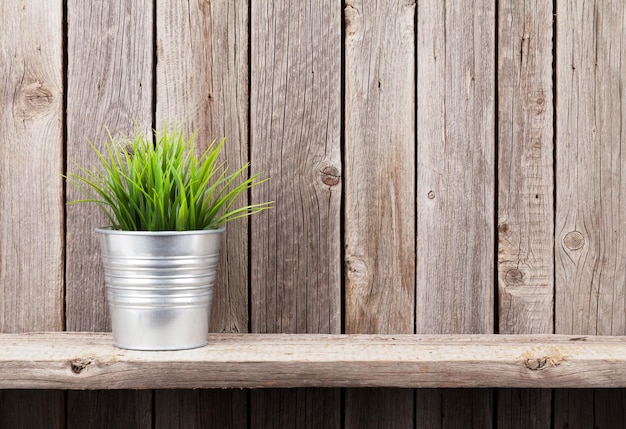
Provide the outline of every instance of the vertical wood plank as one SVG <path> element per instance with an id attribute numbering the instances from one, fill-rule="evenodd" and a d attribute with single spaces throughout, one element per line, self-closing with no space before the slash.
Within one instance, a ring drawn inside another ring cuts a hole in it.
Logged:
<path id="1" fill-rule="evenodd" d="M 38 330 L 63 330 L 63 294 L 63 214 L 64 210 L 62 173 L 63 169 L 63 139 L 62 122 L 63 100 L 62 63 L 62 6 L 60 1 L 49 2 L 43 6 L 33 1 L 3 2 L 0 6 L 0 17 L 2 25 L 0 73 L 0 113 L 2 140 L 0 150 L 0 332 L 20 332 Z"/>
<path id="2" fill-rule="evenodd" d="M 251 330 L 260 333 L 339 333 L 341 329 L 340 311 L 341 265 L 340 215 L 341 193 L 340 124 L 341 4 L 339 0 L 284 0 L 273 2 L 252 1 L 251 6 L 251 156 L 253 171 L 264 171 L 272 179 L 263 186 L 252 190 L 252 202 L 275 201 L 275 208 L 251 219 Z M 319 418 L 327 419 L 324 427 L 338 427 L 340 423 L 340 389 L 297 389 L 285 391 L 253 391 L 251 399 L 251 427 L 312 427 Z"/>
<path id="3" fill-rule="evenodd" d="M 347 333 L 414 333 L 415 238 L 415 1 L 407 0 L 384 2 L 359 0 L 346 2 L 344 11 L 345 29 L 345 166 L 346 170 L 345 223 L 345 259 L 346 267 L 345 328 Z M 345 423 L 348 428 L 377 427 L 413 427 L 414 391 L 395 389 L 347 389 L 345 404 Z"/>
<path id="4" fill-rule="evenodd" d="M 63 10 L 61 0 L 42 3 L 36 1 L 0 2 L 0 271 L 0 332 L 19 332 L 41 330 L 62 330 L 64 326 L 63 290 L 64 200 L 61 173 L 63 169 Z M 65 424 L 65 404 L 63 391 L 1 391 L 0 396 L 0 427 L 15 427 L 28 428 L 47 427 L 60 428 Z"/>
<path id="5" fill-rule="evenodd" d="M 173 0 L 159 0 L 157 4 L 157 81 L 156 120 L 158 129 L 166 122 L 184 122 L 187 133 L 197 132 L 196 141 L 199 149 L 205 149 L 212 140 L 226 137 L 227 141 L 223 151 L 223 160 L 235 167 L 244 165 L 248 160 L 248 107 L 249 103 L 248 74 L 248 5 L 246 1 L 181 2 Z M 248 220 L 242 219 L 228 225 L 222 246 L 210 328 L 210 332 L 248 332 Z M 204 391 L 184 392 L 157 391 L 155 406 L 157 427 L 202 427 L 200 420 L 212 427 L 245 427 L 247 414 L 247 392 L 238 389 L 208 392 Z M 195 413 L 193 409 L 202 409 L 202 414 Z M 181 416 L 181 420 L 173 420 L 172 416 Z"/>
<path id="6" fill-rule="evenodd" d="M 552 60 L 553 11 L 551 2 L 532 0 L 500 0 L 498 4 L 498 196 L 498 278 L 499 334 L 525 334 L 553 333 L 553 293 L 554 289 L 553 226 L 553 111 Z M 503 390 L 498 393 L 498 421 L 500 427 L 549 428 L 551 423 L 551 392 L 547 390 Z"/>
<path id="7" fill-rule="evenodd" d="M 418 5 L 417 68 L 417 122 L 418 136 L 416 315 L 416 332 L 421 333 L 492 333 L 494 328 L 494 239 L 495 73 L 495 2 L 484 0 L 465 2 L 443 2 L 436 0 L 423 0 Z M 462 391 L 419 391 L 416 403 L 416 420 L 434 422 L 435 427 L 468 427 L 467 413 L 460 404 L 482 404 L 472 409 L 471 422 L 482 422 L 477 427 L 491 427 L 492 410 L 490 390 L 472 390 Z M 440 418 L 442 410 L 447 410 L 445 419 Z M 435 408 L 430 403 L 442 403 Z M 428 398 L 429 393 L 437 397 Z"/>
<path id="8" fill-rule="evenodd" d="M 69 0 L 67 4 L 68 31 L 67 146 L 68 172 L 75 172 L 74 161 L 80 165 L 95 165 L 96 159 L 87 143 L 86 138 L 102 149 L 107 127 L 113 132 L 134 133 L 137 125 L 145 132 L 149 132 L 152 123 L 153 25 L 153 3 L 149 0 L 130 2 L 115 0 L 92 2 Z M 94 206 L 84 204 L 67 207 L 67 330 L 105 331 L 110 329 L 98 243 L 92 228 L 105 224 L 106 220 Z M 123 427 L 152 428 L 152 392 L 112 391 L 108 392 L 69 392 L 67 427 L 72 428 L 97 427 Z M 73 187 L 67 186 L 68 201 L 81 197 Z"/>
<path id="9" fill-rule="evenodd" d="M 611 335 L 626 334 L 625 306 L 626 286 L 626 237 L 621 230 L 626 221 L 623 201 L 626 195 L 625 158 L 626 100 L 623 93 L 626 77 L 623 60 L 626 56 L 626 44 L 621 30 L 626 26 L 626 4 L 621 1 L 588 2 L 581 0 L 557 1 L 557 174 L 556 178 L 557 200 L 555 246 L 556 262 L 556 308 L 555 333 Z M 601 391 L 560 391 L 555 392 L 555 422 L 577 423 L 579 413 L 601 398 Z M 596 407 L 588 421 L 592 427 L 624 427 L 623 400 L 615 400 L 610 406 Z M 613 398 L 622 398 L 624 391 L 612 391 Z"/>

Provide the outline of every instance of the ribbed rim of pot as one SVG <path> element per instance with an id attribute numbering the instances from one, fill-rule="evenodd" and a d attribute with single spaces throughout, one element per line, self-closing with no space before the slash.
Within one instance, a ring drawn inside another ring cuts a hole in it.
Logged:
<path id="1" fill-rule="evenodd" d="M 110 226 L 100 227 L 95 228 L 95 232 L 102 234 L 117 235 L 124 235 L 147 236 L 177 236 L 184 235 L 215 234 L 224 232 L 226 229 L 225 227 L 221 227 L 217 229 L 201 230 L 179 231 L 137 231 L 115 230 Z"/>

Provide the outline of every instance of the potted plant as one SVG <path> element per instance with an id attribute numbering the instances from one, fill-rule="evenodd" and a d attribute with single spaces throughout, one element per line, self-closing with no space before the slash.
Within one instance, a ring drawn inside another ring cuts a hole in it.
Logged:
<path id="1" fill-rule="evenodd" d="M 239 199 L 247 194 L 247 190 L 263 182 L 257 174 L 247 177 L 249 163 L 233 172 L 217 159 L 225 140 L 213 141 L 202 155 L 197 157 L 194 136 L 186 139 L 181 128 L 170 132 L 165 126 L 161 132 L 154 131 L 155 141 L 138 132 L 134 138 L 113 138 L 111 133 L 102 152 L 89 142 L 99 161 L 99 166 L 88 168 L 77 165 L 78 173 L 67 176 L 67 180 L 81 191 L 85 198 L 69 204 L 87 202 L 96 204 L 108 218 L 110 226 L 95 228 L 100 240 L 107 295 L 111 316 L 114 344 L 122 348 L 142 350 L 171 350 L 193 348 L 206 345 L 221 236 L 225 230 L 224 225 L 231 220 L 254 214 L 271 207 L 271 203 L 237 206 Z"/>

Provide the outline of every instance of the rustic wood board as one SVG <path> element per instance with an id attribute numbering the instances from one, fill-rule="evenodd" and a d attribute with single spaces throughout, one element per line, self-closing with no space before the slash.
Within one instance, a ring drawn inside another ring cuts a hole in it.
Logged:
<path id="1" fill-rule="evenodd" d="M 626 292 L 626 237 L 621 230 L 626 221 L 626 213 L 623 202 L 626 197 L 626 178 L 625 174 L 626 143 L 623 131 L 626 126 L 626 101 L 623 95 L 626 78 L 623 59 L 626 55 L 626 46 L 622 31 L 626 17 L 626 4 L 621 1 L 588 2 L 576 0 L 557 2 L 557 96 L 557 143 L 555 253 L 556 263 L 555 332 L 573 334 L 624 335 L 626 328 L 625 296 Z M 613 401 L 600 406 L 599 401 L 607 397 L 600 392 L 586 391 L 556 391 L 554 406 L 554 423 L 593 427 L 625 427 L 623 391 L 612 392 Z"/>
<path id="2" fill-rule="evenodd" d="M 528 334 L 553 333 L 554 257 L 553 115 L 552 51 L 553 23 L 553 4 L 549 2 L 501 0 L 498 7 L 498 144 L 498 317 L 498 332 L 502 334 Z M 538 390 L 502 391 L 497 393 L 498 426 L 510 428 L 550 428 L 552 392 Z"/>
<path id="3" fill-rule="evenodd" d="M 414 333 L 415 242 L 415 1 L 381 2 L 366 0 L 347 1 L 344 10 L 345 36 L 345 154 L 346 185 L 344 221 L 345 257 L 345 333 Z M 412 391 L 387 390 L 347 390 L 345 402 L 345 425 L 349 428 L 390 427 L 413 427 L 414 395 Z"/>
<path id="4" fill-rule="evenodd" d="M 626 387 L 626 337 L 542 335 L 365 335 L 253 334 L 209 334 L 209 346 L 183 351 L 146 352 L 118 349 L 112 345 L 112 337 L 110 333 L 52 332 L 21 334 L 0 334 L 0 389 L 73 389 L 230 388 L 347 387 L 451 388 L 518 387 L 549 388 Z M 450 390 L 450 396 L 459 395 Z"/>
<path id="5" fill-rule="evenodd" d="M 76 172 L 75 162 L 81 165 L 95 165 L 96 158 L 86 141 L 87 137 L 102 150 L 107 126 L 113 134 L 119 132 L 134 135 L 137 125 L 147 134 L 152 127 L 153 57 L 153 1 L 141 0 L 132 3 L 119 0 L 108 0 L 96 3 L 73 0 L 67 3 L 68 35 L 67 96 L 67 163 L 69 172 Z M 92 228 L 106 224 L 106 219 L 93 205 L 68 206 L 66 243 L 67 263 L 66 270 L 67 330 L 109 330 L 110 326 L 97 240 Z M 69 392 L 68 397 L 67 427 L 124 427 L 128 421 L 137 422 L 136 428 L 152 428 L 151 420 L 115 412 L 102 412 L 103 409 L 141 410 L 151 417 L 152 403 L 152 392 L 102 392 L 94 396 L 79 392 Z M 80 195 L 73 187 L 67 186 L 67 201 L 78 199 Z"/>
<path id="6" fill-rule="evenodd" d="M 205 150 L 212 140 L 226 138 L 221 160 L 231 165 L 230 172 L 248 162 L 248 76 L 248 5 L 246 1 L 187 2 L 182 4 L 177 0 L 157 1 L 157 80 L 156 121 L 158 130 L 166 123 L 170 127 L 183 124 L 188 137 L 195 132 L 198 151 Z M 210 332 L 248 332 L 248 219 L 241 219 L 228 225 L 222 244 L 210 325 Z M 185 424 L 179 427 L 236 427 L 247 422 L 247 393 L 237 390 L 222 390 L 210 392 L 180 392 L 180 401 L 173 392 L 155 392 L 155 411 L 157 427 L 171 427 L 174 418 L 184 419 Z M 197 414 L 194 409 L 203 410 Z M 249 202 L 243 199 L 242 205 Z"/>
<path id="7" fill-rule="evenodd" d="M 251 191 L 252 202 L 275 201 L 275 208 L 251 219 L 251 307 L 251 331 L 263 333 L 339 333 L 341 328 L 341 252 L 340 211 L 342 190 L 340 145 L 341 91 L 341 2 L 337 0 L 312 1 L 301 0 L 285 2 L 251 2 L 250 130 L 252 170 L 265 172 L 271 181 Z M 305 390 L 253 392 L 251 396 L 250 415 L 252 427 L 302 427 L 310 426 L 322 416 L 327 419 L 323 427 L 340 427 L 340 390 Z"/>
<path id="8" fill-rule="evenodd" d="M 494 266 L 495 144 L 495 1 L 479 0 L 471 2 L 444 2 L 437 0 L 426 0 L 419 3 L 417 21 L 417 193 L 416 332 L 445 334 L 478 333 L 494 333 Z M 462 427 L 466 425 L 466 412 L 455 404 L 484 404 L 474 408 L 473 422 L 484 422 L 485 429 L 492 426 L 492 404 L 490 391 L 469 390 L 465 392 L 442 391 L 432 393 L 438 397 L 427 400 L 419 394 L 416 403 L 416 417 L 418 421 L 430 421 L 438 427 Z M 445 420 L 440 418 L 441 408 L 430 406 L 433 402 L 441 404 L 448 412 Z"/>
<path id="9" fill-rule="evenodd" d="M 20 332 L 32 330 L 62 330 L 64 325 L 64 276 L 63 265 L 64 255 L 63 184 L 61 174 L 63 170 L 63 6 L 60 0 L 42 3 L 34 1 L 12 2 L 0 2 L 0 116 L 0 130 L 2 137 L 0 144 L 0 332 Z M 0 427 L 41 427 L 60 428 L 64 422 L 65 400 L 62 392 L 8 392 L 0 392 Z"/>

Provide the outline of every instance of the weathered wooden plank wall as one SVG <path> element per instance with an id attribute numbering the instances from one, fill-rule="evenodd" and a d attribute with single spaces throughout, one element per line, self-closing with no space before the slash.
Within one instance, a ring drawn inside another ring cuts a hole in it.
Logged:
<path id="1" fill-rule="evenodd" d="M 213 332 L 357 333 L 556 333 L 626 335 L 626 242 L 619 228 L 626 222 L 621 205 L 626 187 L 623 162 L 626 122 L 624 88 L 626 4 L 620 1 L 562 0 L 475 0 L 471 2 L 342 0 L 252 1 L 107 0 L 100 2 L 26 0 L 0 3 L 0 331 L 9 332 L 40 330 L 107 330 L 109 323 L 93 226 L 104 221 L 92 206 L 63 206 L 78 194 L 63 185 L 60 174 L 92 159 L 85 137 L 101 146 L 106 128 L 129 133 L 178 119 L 198 133 L 200 144 L 227 135 L 226 160 L 236 163 L 252 160 L 254 171 L 265 170 L 272 180 L 250 194 L 251 201 L 276 200 L 274 210 L 228 228 L 211 326 Z M 255 391 L 0 392 L 0 427 L 524 427 L 625 427 L 624 390 L 487 390 L 299 389 Z"/>

